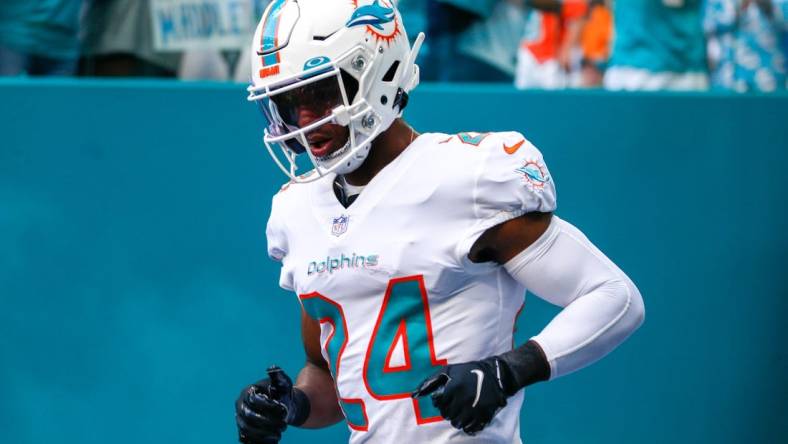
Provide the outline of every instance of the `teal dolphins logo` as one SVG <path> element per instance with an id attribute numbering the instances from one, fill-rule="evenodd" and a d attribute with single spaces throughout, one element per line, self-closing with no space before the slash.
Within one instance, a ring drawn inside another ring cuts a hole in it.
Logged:
<path id="1" fill-rule="evenodd" d="M 523 166 L 515 170 L 515 171 L 523 176 L 523 178 L 528 186 L 534 189 L 540 189 L 544 187 L 550 179 L 543 164 L 535 161 L 527 161 Z"/>
<path id="2" fill-rule="evenodd" d="M 537 182 L 545 182 L 548 180 L 544 176 L 542 172 L 536 168 L 529 166 L 525 166 L 518 169 L 517 171 L 526 176 L 530 179 Z"/>
<path id="3" fill-rule="evenodd" d="M 375 0 L 373 4 L 361 7 L 355 10 L 351 17 L 346 24 L 347 27 L 351 27 L 363 25 L 369 25 L 381 31 L 385 28 L 381 25 L 389 23 L 395 20 L 395 12 L 393 8 L 380 5 L 380 0 Z"/>

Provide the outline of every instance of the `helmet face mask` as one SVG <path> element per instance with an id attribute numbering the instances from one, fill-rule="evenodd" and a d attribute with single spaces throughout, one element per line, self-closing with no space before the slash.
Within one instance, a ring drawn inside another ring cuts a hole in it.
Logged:
<path id="1" fill-rule="evenodd" d="M 296 135 L 302 129 L 309 140 L 310 130 L 317 131 L 334 122 L 333 115 L 334 111 L 349 107 L 356 91 L 348 91 L 348 86 L 342 87 L 341 82 L 337 80 L 335 75 L 326 77 L 320 77 L 313 81 L 297 79 L 292 83 L 292 88 L 285 87 L 274 89 L 265 97 L 257 100 L 260 109 L 269 124 L 268 131 L 273 143 L 277 142 L 279 137 L 289 134 Z M 301 155 L 306 149 L 300 138 L 296 137 L 292 140 L 286 140 L 289 148 Z M 315 125 L 318 121 L 323 125 Z"/>
<path id="2" fill-rule="evenodd" d="M 362 25 L 351 25 L 358 21 L 365 0 L 361 0 L 351 4 L 346 0 L 275 0 L 264 14 L 255 36 L 255 53 L 253 60 L 252 84 L 249 88 L 249 101 L 256 101 L 268 122 L 264 142 L 279 168 L 295 182 L 310 182 L 331 173 L 344 174 L 357 169 L 366 158 L 373 140 L 390 126 L 402 111 L 397 99 L 418 84 L 418 68 L 413 61 L 424 36 L 420 36 L 411 52 L 399 14 L 392 5 L 392 13 L 382 18 L 394 31 L 394 39 L 381 41 L 364 28 L 383 26 L 362 20 Z M 306 153 L 314 168 L 308 174 L 298 175 L 297 155 Z M 386 0 L 367 0 L 373 7 L 391 6 Z M 318 35 L 316 29 L 333 29 L 339 27 L 328 36 Z M 286 36 L 287 44 L 281 45 L 282 36 Z M 274 27 L 271 20 L 280 21 Z"/>

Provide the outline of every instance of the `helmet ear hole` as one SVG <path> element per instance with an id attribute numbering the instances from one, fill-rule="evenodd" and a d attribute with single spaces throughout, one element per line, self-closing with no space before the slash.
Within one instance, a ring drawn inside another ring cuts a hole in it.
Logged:
<path id="1" fill-rule="evenodd" d="M 400 111 L 404 110 L 407 106 L 409 101 L 409 95 L 401 88 L 399 88 L 393 103 L 392 107 L 396 107 L 399 106 Z"/>

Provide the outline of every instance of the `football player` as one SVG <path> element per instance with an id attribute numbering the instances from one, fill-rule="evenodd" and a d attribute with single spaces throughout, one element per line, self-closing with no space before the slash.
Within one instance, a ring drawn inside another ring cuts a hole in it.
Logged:
<path id="1" fill-rule="evenodd" d="M 277 443 L 288 425 L 318 429 L 346 419 L 353 443 L 520 442 L 519 419 L 525 386 L 567 375 L 603 357 L 628 337 L 644 320 L 643 300 L 633 282 L 574 226 L 552 214 L 557 207 L 554 182 L 540 152 L 518 132 L 444 134 L 418 133 L 401 118 L 411 92 L 419 83 L 419 69 L 414 63 L 424 37 L 420 34 L 411 49 L 399 12 L 390 0 L 276 0 L 267 8 L 254 37 L 253 73 L 249 99 L 259 104 L 269 124 L 263 140 L 277 164 L 291 179 L 274 198 L 267 230 L 269 256 L 281 263 L 280 286 L 295 293 L 302 307 L 302 332 L 307 361 L 294 382 L 278 367 L 269 368 L 268 377 L 243 389 L 236 403 L 236 419 L 241 443 Z M 519 347 L 513 347 L 513 329 L 527 290 L 564 309 L 538 335 Z"/>

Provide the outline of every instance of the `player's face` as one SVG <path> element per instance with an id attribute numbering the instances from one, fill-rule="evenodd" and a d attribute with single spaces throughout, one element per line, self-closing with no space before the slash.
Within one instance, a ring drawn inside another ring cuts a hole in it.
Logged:
<path id="1" fill-rule="evenodd" d="M 272 98 L 281 119 L 286 125 L 292 128 L 303 128 L 331 115 L 334 109 L 344 103 L 337 78 L 330 77 L 278 95 Z M 312 154 L 319 159 L 329 156 L 337 150 L 345 146 L 349 138 L 349 131 L 348 127 L 329 122 L 306 134 Z"/>
<path id="2" fill-rule="evenodd" d="M 318 158 L 322 158 L 330 155 L 345 145 L 349 138 L 349 127 L 343 126 L 332 123 L 328 123 L 321 126 L 317 129 L 307 134 L 307 140 L 310 146 L 309 148 L 314 156 Z M 298 109 L 299 127 L 304 127 L 320 119 L 321 115 L 320 109 L 316 110 L 307 104 Z"/>

